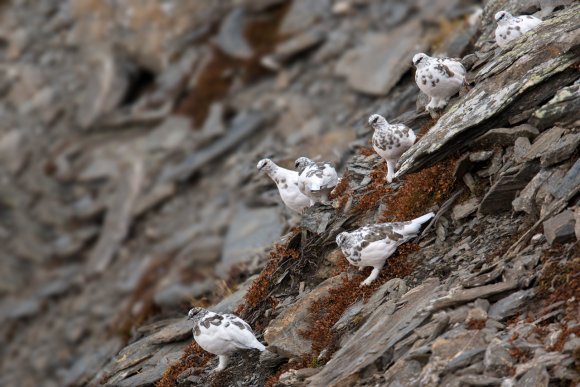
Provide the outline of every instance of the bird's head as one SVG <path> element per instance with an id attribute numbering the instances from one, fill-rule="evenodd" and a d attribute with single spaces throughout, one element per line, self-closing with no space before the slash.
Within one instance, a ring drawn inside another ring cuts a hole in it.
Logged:
<path id="1" fill-rule="evenodd" d="M 414 66 L 417 68 L 419 68 L 426 65 L 428 61 L 429 57 L 429 56 L 423 53 L 417 53 L 419 54 L 415 54 L 412 61 Z"/>
<path id="2" fill-rule="evenodd" d="M 368 125 L 374 129 L 375 129 L 380 126 L 386 125 L 388 124 L 385 118 L 382 116 L 378 114 L 373 114 L 369 117 L 368 121 Z"/>
<path id="3" fill-rule="evenodd" d="M 338 234 L 336 238 L 336 242 L 339 247 L 342 247 L 342 245 L 348 235 L 348 233 L 347 232 L 343 232 L 339 234 Z"/>
<path id="4" fill-rule="evenodd" d="M 193 307 L 193 308 L 189 310 L 187 319 L 190 320 L 194 319 L 195 316 L 200 313 L 203 309 L 198 307 Z"/>
<path id="5" fill-rule="evenodd" d="M 295 160 L 295 168 L 300 171 L 303 171 L 306 167 L 312 163 L 312 162 L 313 161 L 306 157 L 301 157 Z"/>
<path id="6" fill-rule="evenodd" d="M 263 159 L 259 161 L 257 165 L 258 170 L 266 172 L 272 169 L 272 168 L 274 164 L 270 159 Z"/>
<path id="7" fill-rule="evenodd" d="M 511 14 L 505 11 L 500 11 L 495 14 L 495 21 L 499 24 L 503 23 L 507 21 L 512 18 Z"/>

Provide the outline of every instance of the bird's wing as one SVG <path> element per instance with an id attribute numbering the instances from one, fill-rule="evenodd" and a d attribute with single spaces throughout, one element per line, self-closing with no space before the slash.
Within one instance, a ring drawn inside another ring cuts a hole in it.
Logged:
<path id="1" fill-rule="evenodd" d="M 443 59 L 443 64 L 454 73 L 465 77 L 466 71 L 463 65 L 458 61 L 451 59 Z"/>
<path id="2" fill-rule="evenodd" d="M 242 319 L 234 315 L 224 314 L 225 324 L 221 325 L 223 337 L 227 337 L 232 342 L 241 348 L 255 348 L 263 350 L 263 346 L 256 338 L 250 326 Z"/>

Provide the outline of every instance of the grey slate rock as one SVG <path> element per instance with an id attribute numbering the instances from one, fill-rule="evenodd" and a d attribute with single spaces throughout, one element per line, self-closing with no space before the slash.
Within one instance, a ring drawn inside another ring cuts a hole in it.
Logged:
<path id="1" fill-rule="evenodd" d="M 228 14 L 221 24 L 219 31 L 215 40 L 216 45 L 226 54 L 235 58 L 245 60 L 250 59 L 253 55 L 253 50 L 249 43 L 245 38 L 244 32 L 247 25 L 247 17 L 246 12 L 243 7 L 234 7 Z"/>
<path id="2" fill-rule="evenodd" d="M 559 243 L 566 243 L 572 241 L 576 238 L 575 233 L 575 219 L 573 211 L 569 210 L 565 210 L 559 214 L 547 220 L 543 223 L 544 233 L 549 244 L 551 245 Z"/>
<path id="3" fill-rule="evenodd" d="M 528 301 L 533 295 L 533 290 L 530 289 L 526 290 L 521 290 L 511 294 L 508 296 L 494 303 L 490 308 L 488 313 L 489 317 L 499 321 L 501 321 L 516 314 L 521 306 L 525 305 Z"/>
<path id="4" fill-rule="evenodd" d="M 539 163 L 535 162 L 528 162 L 520 167 L 514 173 L 504 172 L 493 186 L 489 190 L 481 202 L 479 209 L 479 213 L 484 214 L 491 214 L 511 209 L 512 202 L 517 192 L 523 189 L 540 169 Z"/>
<path id="5" fill-rule="evenodd" d="M 574 85 L 565 87 L 559 90 L 553 98 L 547 103 L 535 111 L 530 119 L 531 123 L 540 129 L 543 130 L 557 124 L 566 127 L 578 127 L 578 116 L 577 112 L 580 111 L 580 85 L 577 81 Z"/>
<path id="6" fill-rule="evenodd" d="M 578 38 L 567 31 L 574 30 L 580 21 L 580 5 L 576 4 L 567 8 L 542 24 L 541 33 L 527 34 L 525 41 L 493 58 L 475 74 L 475 86 L 455 104 L 449 107 L 432 128 L 408 151 L 400 158 L 401 166 L 395 177 L 420 170 L 443 159 L 488 130 L 508 122 L 509 118 L 536 106 L 535 101 L 552 96 L 555 88 L 567 85 L 577 78 L 577 72 L 572 70 L 577 62 L 577 54 L 574 49 L 578 44 Z M 559 42 L 559 50 L 549 53 L 546 46 L 555 40 Z M 519 60 L 524 57 L 542 58 L 534 61 Z M 561 71 L 554 75 L 556 66 Z"/>
<path id="7" fill-rule="evenodd" d="M 534 139 L 539 133 L 538 129 L 528 124 L 524 124 L 510 128 L 502 128 L 492 129 L 475 140 L 473 144 L 474 147 L 493 147 L 498 146 L 505 147 L 513 144 L 517 138 L 522 137 L 530 139 Z"/>
<path id="8" fill-rule="evenodd" d="M 537 365 L 529 370 L 519 379 L 515 385 L 515 387 L 546 387 L 549 385 L 550 377 L 547 371 L 545 366 Z"/>

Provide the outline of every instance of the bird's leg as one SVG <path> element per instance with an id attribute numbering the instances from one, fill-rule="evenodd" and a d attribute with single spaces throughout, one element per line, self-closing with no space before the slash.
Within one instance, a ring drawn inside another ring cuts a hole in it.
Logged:
<path id="1" fill-rule="evenodd" d="M 225 369 L 227 366 L 229 360 L 229 356 L 225 355 L 218 355 L 219 361 L 218 365 L 213 371 L 212 369 L 212 373 L 219 372 Z"/>
<path id="2" fill-rule="evenodd" d="M 436 103 L 436 99 L 435 97 L 431 97 L 430 102 L 425 106 L 425 110 L 428 112 L 434 109 Z"/>
<path id="3" fill-rule="evenodd" d="M 323 192 L 325 193 L 321 193 L 321 202 L 323 203 L 327 203 L 329 201 L 328 192 Z"/>
<path id="4" fill-rule="evenodd" d="M 395 172 L 396 162 L 392 160 L 386 160 L 388 170 L 386 179 L 388 183 L 391 183 L 394 177 Z"/>
<path id="5" fill-rule="evenodd" d="M 316 203 L 315 202 L 313 199 L 309 198 L 310 202 L 310 206 L 312 206 Z"/>
<path id="6" fill-rule="evenodd" d="M 436 107 L 438 109 L 443 109 L 447 105 L 449 98 L 440 98 Z"/>
<path id="7" fill-rule="evenodd" d="M 382 267 L 383 266 L 379 267 L 373 267 L 373 269 L 370 275 L 361 283 L 360 287 L 367 286 L 369 286 L 378 276 Z"/>

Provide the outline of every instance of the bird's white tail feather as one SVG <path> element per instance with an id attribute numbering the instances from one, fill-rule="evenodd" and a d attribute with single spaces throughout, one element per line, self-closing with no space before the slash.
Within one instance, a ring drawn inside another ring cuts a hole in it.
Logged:
<path id="1" fill-rule="evenodd" d="M 411 224 L 405 226 L 404 230 L 407 237 L 411 238 L 417 236 L 420 230 L 422 225 L 427 222 L 434 217 L 434 213 L 430 212 L 431 213 L 426 214 L 411 221 Z"/>
<path id="2" fill-rule="evenodd" d="M 263 344 L 256 340 L 256 342 L 254 346 L 254 348 L 259 350 L 260 351 L 264 351 L 266 348 Z"/>
<path id="3" fill-rule="evenodd" d="M 433 212 L 431 212 L 417 218 L 412 221 L 414 223 L 423 224 L 432 219 L 435 215 Z"/>

